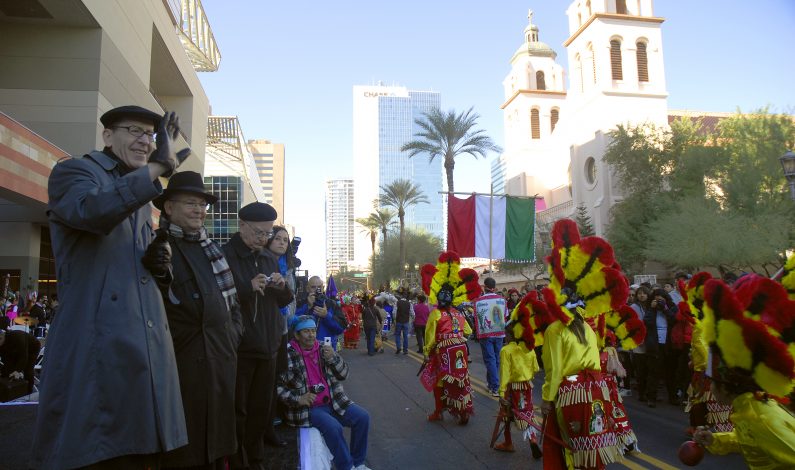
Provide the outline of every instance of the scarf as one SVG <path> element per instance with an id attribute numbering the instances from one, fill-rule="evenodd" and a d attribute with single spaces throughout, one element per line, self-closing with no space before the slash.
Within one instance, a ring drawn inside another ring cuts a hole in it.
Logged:
<path id="1" fill-rule="evenodd" d="M 185 234 L 182 228 L 161 217 L 160 226 L 166 230 L 168 234 L 178 239 L 182 239 L 189 242 L 199 242 L 212 267 L 216 282 L 226 302 L 227 306 L 230 311 L 237 305 L 237 294 L 232 273 L 222 251 L 218 245 L 207 236 L 206 227 L 201 227 L 199 233 Z"/>

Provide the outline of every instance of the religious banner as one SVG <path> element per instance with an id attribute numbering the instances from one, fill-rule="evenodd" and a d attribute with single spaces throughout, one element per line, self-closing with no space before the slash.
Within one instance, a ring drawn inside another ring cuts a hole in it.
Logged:
<path id="1" fill-rule="evenodd" d="M 504 336 L 506 305 L 506 301 L 503 297 L 496 295 L 491 295 L 484 298 L 479 299 L 474 303 L 475 311 L 475 332 L 478 338 Z"/>

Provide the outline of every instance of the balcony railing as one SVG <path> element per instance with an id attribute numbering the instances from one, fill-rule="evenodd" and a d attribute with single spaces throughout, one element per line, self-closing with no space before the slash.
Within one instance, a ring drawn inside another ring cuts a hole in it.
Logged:
<path id="1" fill-rule="evenodd" d="M 202 72 L 217 71 L 219 66 L 221 55 L 202 5 L 201 0 L 165 0 L 175 22 L 177 31 L 184 48 L 196 71 Z"/>

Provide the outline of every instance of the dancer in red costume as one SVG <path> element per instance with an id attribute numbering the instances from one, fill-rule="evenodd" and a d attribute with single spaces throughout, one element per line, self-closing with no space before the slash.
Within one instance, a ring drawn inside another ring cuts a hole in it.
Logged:
<path id="1" fill-rule="evenodd" d="M 455 252 L 443 252 L 436 266 L 428 264 L 423 267 L 421 273 L 424 292 L 429 295 L 429 303 L 437 305 L 429 316 L 426 328 L 424 352 L 425 360 L 421 372 L 421 381 L 426 390 L 433 391 L 435 403 L 434 411 L 428 417 L 428 421 L 440 421 L 444 410 L 458 418 L 459 424 L 466 425 L 473 410 L 466 343 L 466 337 L 471 334 L 471 329 L 463 315 L 452 306 L 474 299 L 482 293 L 475 270 L 466 268 L 460 269 L 460 259 Z"/>
<path id="2" fill-rule="evenodd" d="M 360 300 L 357 296 L 347 293 L 342 296 L 342 311 L 345 316 L 349 326 L 344 333 L 344 347 L 347 349 L 357 349 L 359 342 L 361 333 L 362 313 L 362 308 Z"/>

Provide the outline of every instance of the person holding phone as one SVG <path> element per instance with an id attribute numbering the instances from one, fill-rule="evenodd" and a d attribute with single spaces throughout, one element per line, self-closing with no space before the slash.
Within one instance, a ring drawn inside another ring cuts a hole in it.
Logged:
<path id="1" fill-rule="evenodd" d="M 297 317 L 303 315 L 310 315 L 314 317 L 317 327 L 317 337 L 323 339 L 329 337 L 330 345 L 335 351 L 337 344 L 337 336 L 343 333 L 344 329 L 334 317 L 338 314 L 342 314 L 336 302 L 325 295 L 323 280 L 317 276 L 313 276 L 308 279 L 307 286 L 307 295 L 305 301 L 299 304 L 296 310 L 296 317 L 293 321 L 297 321 Z"/>
<path id="2" fill-rule="evenodd" d="M 365 464 L 370 419 L 367 411 L 350 400 L 345 393 L 341 382 L 347 378 L 348 366 L 329 344 L 322 344 L 317 341 L 317 323 L 312 315 L 300 315 L 293 326 L 294 334 L 287 347 L 288 366 L 286 371 L 280 374 L 277 383 L 277 395 L 287 405 L 286 422 L 290 425 L 298 427 L 314 427 L 319 430 L 332 454 L 335 467 L 340 470 L 370 470 Z M 343 427 L 351 428 L 351 445 L 346 444 Z"/>

